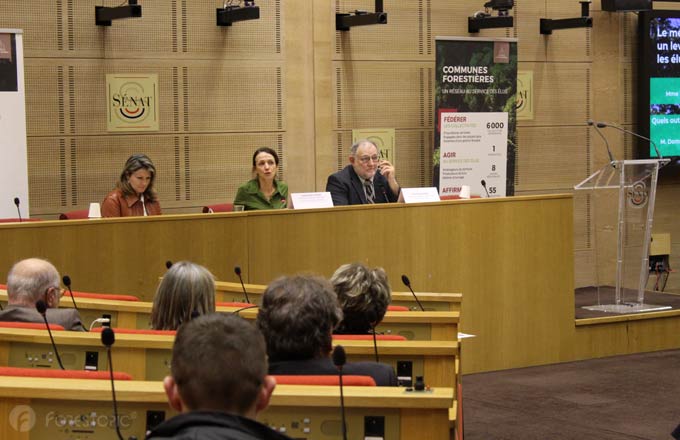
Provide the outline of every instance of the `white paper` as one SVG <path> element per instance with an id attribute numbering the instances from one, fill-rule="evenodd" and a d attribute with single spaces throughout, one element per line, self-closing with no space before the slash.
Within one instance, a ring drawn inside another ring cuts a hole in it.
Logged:
<path id="1" fill-rule="evenodd" d="M 332 200 L 330 192 L 310 192 L 308 193 L 291 193 L 291 198 L 293 209 L 306 209 L 329 208 L 334 206 Z"/>
<path id="2" fill-rule="evenodd" d="M 436 202 L 440 201 L 439 195 L 436 187 L 427 187 L 425 188 L 401 188 L 405 203 L 417 203 L 432 202 Z"/>

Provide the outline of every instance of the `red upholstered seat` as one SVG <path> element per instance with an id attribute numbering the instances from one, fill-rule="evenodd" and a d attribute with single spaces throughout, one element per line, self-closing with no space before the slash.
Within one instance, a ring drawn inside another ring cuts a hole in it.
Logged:
<path id="1" fill-rule="evenodd" d="M 225 307 L 236 307 L 240 308 L 251 307 L 257 307 L 257 305 L 249 303 L 239 302 L 215 302 L 216 306 Z"/>
<path id="2" fill-rule="evenodd" d="M 47 330 L 46 324 L 42 323 L 15 322 L 0 322 L 0 327 L 5 328 L 15 328 L 32 329 L 36 329 Z M 62 326 L 57 324 L 50 324 L 50 330 L 58 330 L 63 331 L 66 329 Z"/>
<path id="3" fill-rule="evenodd" d="M 116 334 L 133 334 L 156 335 L 170 335 L 174 336 L 177 332 L 174 330 L 162 330 L 140 329 L 116 328 L 112 328 Z M 91 330 L 93 332 L 102 332 L 103 327 L 98 327 Z"/>
<path id="4" fill-rule="evenodd" d="M 63 213 L 60 214 L 59 219 L 62 220 L 86 219 L 88 219 L 89 211 L 89 209 L 85 209 L 81 210 L 76 210 Z"/>
<path id="5" fill-rule="evenodd" d="M 274 375 L 277 384 L 284 385 L 339 385 L 339 377 L 336 375 Z M 347 375 L 343 375 L 343 386 L 377 386 L 373 378 L 369 376 Z"/>
<path id="6" fill-rule="evenodd" d="M 233 211 L 233 204 L 231 203 L 225 203 L 221 204 L 218 204 L 203 206 L 202 211 L 204 213 L 231 212 Z"/>
<path id="7" fill-rule="evenodd" d="M 139 298 L 131 295 L 112 294 L 102 293 L 97 293 L 85 292 L 73 291 L 73 296 L 76 298 L 82 297 L 83 298 L 99 299 L 106 300 L 131 301 L 139 301 Z M 64 296 L 71 296 L 69 291 L 67 289 L 64 293 Z"/>
<path id="8" fill-rule="evenodd" d="M 59 378 L 82 379 L 109 380 L 110 376 L 109 372 L 105 371 L 68 370 L 50 369 L 25 368 L 11 367 L 0 367 L 0 376 L 40 377 L 47 378 Z M 121 372 L 113 372 L 114 380 L 133 380 L 132 376 L 127 373 Z"/>
<path id="9" fill-rule="evenodd" d="M 404 306 L 390 305 L 387 307 L 387 311 L 410 311 L 409 307 Z"/>
<path id="10" fill-rule="evenodd" d="M 373 340 L 373 334 L 354 334 L 356 335 L 348 334 L 337 334 L 332 335 L 332 340 Z M 405 341 L 407 340 L 404 336 L 398 335 L 376 335 L 376 340 L 381 341 Z"/>

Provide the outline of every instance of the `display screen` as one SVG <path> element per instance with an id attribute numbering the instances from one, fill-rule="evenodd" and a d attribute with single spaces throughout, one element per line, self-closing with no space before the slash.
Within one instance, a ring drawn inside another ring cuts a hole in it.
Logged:
<path id="1" fill-rule="evenodd" d="M 641 134 L 653 140 L 664 157 L 680 156 L 680 11 L 671 11 L 654 10 L 641 12 L 639 16 L 640 32 L 638 123 Z M 636 156 L 642 158 L 657 157 L 652 143 L 643 142 L 638 145 Z"/>

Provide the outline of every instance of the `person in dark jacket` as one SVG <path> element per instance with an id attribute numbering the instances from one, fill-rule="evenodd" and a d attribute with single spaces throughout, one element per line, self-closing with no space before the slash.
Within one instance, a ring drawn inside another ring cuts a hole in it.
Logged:
<path id="1" fill-rule="evenodd" d="M 267 374 L 267 364 L 265 344 L 262 335 L 255 327 L 236 315 L 208 314 L 194 319 L 182 325 L 179 329 L 174 342 L 170 376 L 165 378 L 163 383 L 170 406 L 180 414 L 160 424 L 149 433 L 147 439 L 159 440 L 163 439 L 242 440 L 290 440 L 288 437 L 255 420 L 256 414 L 266 408 L 275 386 L 275 380 Z"/>
<path id="2" fill-rule="evenodd" d="M 256 323 L 265 338 L 269 360 L 269 374 L 278 375 L 337 375 L 337 370 L 330 357 L 332 349 L 332 332 L 342 319 L 342 311 L 339 306 L 335 292 L 329 282 L 323 278 L 312 276 L 281 277 L 271 283 L 264 292 Z M 371 376 L 378 386 L 397 386 L 395 371 L 390 365 L 372 362 L 355 362 L 346 364 L 343 369 L 343 374 Z"/>

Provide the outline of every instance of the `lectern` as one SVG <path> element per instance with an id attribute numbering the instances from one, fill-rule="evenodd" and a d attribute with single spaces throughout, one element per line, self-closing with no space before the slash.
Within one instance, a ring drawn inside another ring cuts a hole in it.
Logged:
<path id="1" fill-rule="evenodd" d="M 595 285 L 597 289 L 597 303 L 583 308 L 594 310 L 621 314 L 666 309 L 671 307 L 645 304 L 644 297 L 649 270 L 648 255 L 651 238 L 655 199 L 659 169 L 668 163 L 670 159 L 646 159 L 642 160 L 623 160 L 613 161 L 587 178 L 576 186 L 575 203 L 586 203 L 579 211 L 586 213 L 586 221 L 593 252 L 593 263 L 595 274 Z M 610 292 L 613 285 L 615 294 L 613 298 L 604 294 L 604 288 Z"/>

